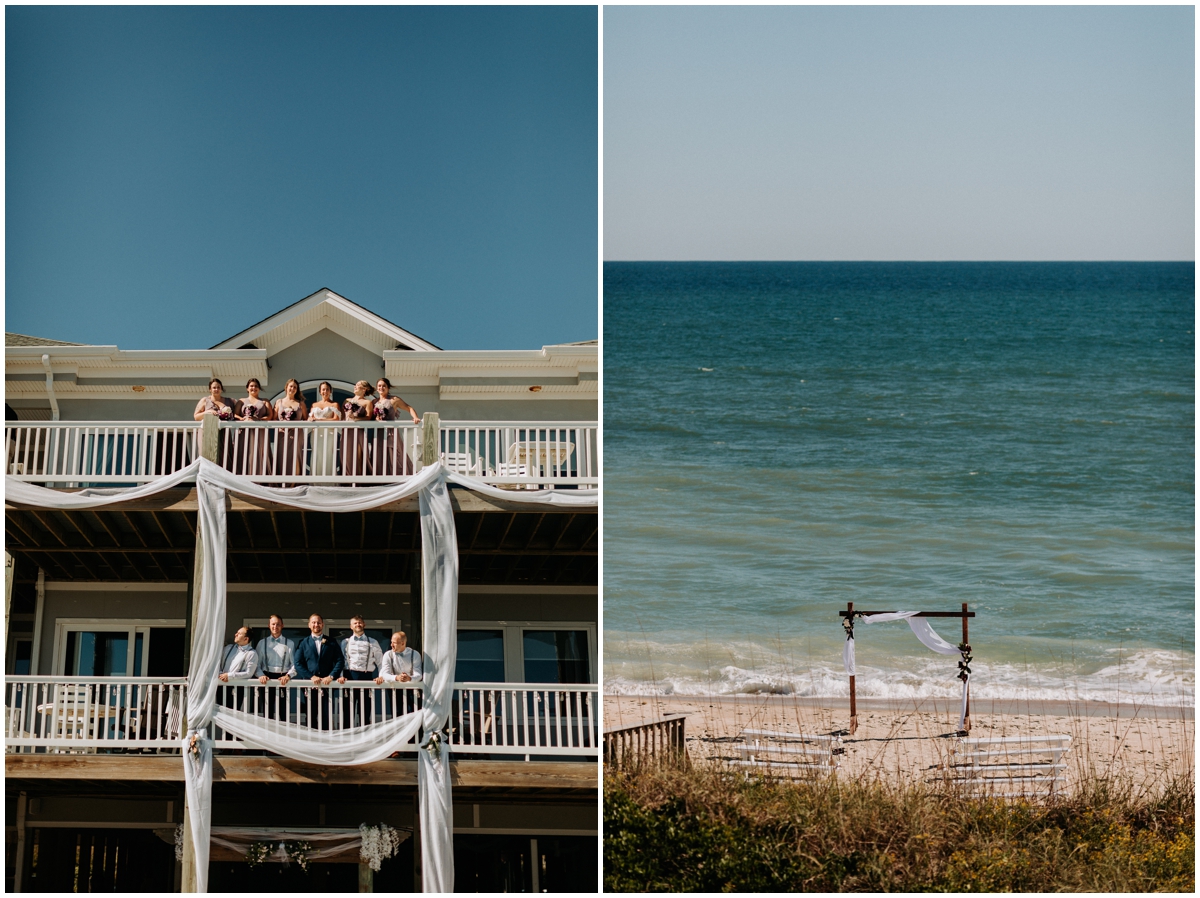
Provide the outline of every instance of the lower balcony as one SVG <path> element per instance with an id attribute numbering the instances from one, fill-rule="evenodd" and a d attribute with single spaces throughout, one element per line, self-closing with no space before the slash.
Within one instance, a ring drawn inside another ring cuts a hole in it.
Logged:
<path id="1" fill-rule="evenodd" d="M 186 678 L 6 676 L 5 681 L 4 751 L 9 754 L 179 754 L 187 686 Z M 545 760 L 598 758 L 600 740 L 598 686 L 590 685 L 455 683 L 447 739 L 453 755 Z M 348 732 L 421 709 L 424 699 L 424 684 L 353 682 L 320 686 L 294 680 L 286 686 L 252 683 L 222 684 L 217 689 L 217 704 L 259 716 L 289 731 Z M 244 754 L 248 748 L 238 739 L 214 726 L 214 751 L 218 754 Z M 412 761 L 418 748 L 419 736 L 399 752 Z"/>

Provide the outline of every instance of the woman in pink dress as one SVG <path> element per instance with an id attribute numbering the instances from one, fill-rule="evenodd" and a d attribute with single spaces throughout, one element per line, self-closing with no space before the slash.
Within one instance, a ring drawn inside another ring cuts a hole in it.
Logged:
<path id="1" fill-rule="evenodd" d="M 344 419 L 352 425 L 345 429 L 342 446 L 342 474 L 355 476 L 370 475 L 371 467 L 368 449 L 368 428 L 355 426 L 355 422 L 366 422 L 372 420 L 374 409 L 373 402 L 368 397 L 371 391 L 369 383 L 361 379 L 355 386 L 353 396 L 343 402 Z"/>
<path id="2" fill-rule="evenodd" d="M 407 452 L 409 448 L 396 428 L 387 428 L 385 433 L 379 429 L 374 430 L 372 444 L 375 473 L 383 475 L 407 475 L 413 473 L 413 463 Z M 374 403 L 374 416 L 377 421 L 392 422 L 398 420 L 401 412 L 407 412 L 410 416 L 413 424 L 420 424 L 420 419 L 416 411 L 401 398 L 390 396 L 391 383 L 387 378 L 380 378 L 376 386 L 379 397 Z"/>
<path id="3" fill-rule="evenodd" d="M 276 435 L 275 445 L 277 465 L 281 474 L 305 474 L 305 465 L 306 449 L 303 428 L 280 427 L 275 429 Z M 283 422 L 301 422 L 307 420 L 308 412 L 298 381 L 294 378 L 288 380 L 285 386 L 285 396 L 276 401 L 274 408 L 275 421 Z"/>
<path id="4" fill-rule="evenodd" d="M 221 421 L 232 421 L 234 417 L 234 407 L 232 402 L 223 396 L 223 384 L 218 378 L 212 378 L 209 383 L 209 394 L 201 399 L 197 405 L 194 414 L 194 421 L 202 421 L 206 415 L 212 415 Z M 223 437 L 219 434 L 217 464 L 225 467 L 225 447 Z M 197 443 L 196 454 L 199 455 L 199 443 Z M 197 440 L 201 439 L 198 432 Z"/>
<path id="5" fill-rule="evenodd" d="M 265 427 L 234 428 L 234 473 L 253 475 L 271 474 L 271 468 L 268 450 L 269 429 Z M 270 402 L 260 397 L 261 384 L 257 378 L 251 377 L 246 384 L 247 397 L 234 402 L 234 416 L 236 420 L 249 423 L 266 422 L 273 418 L 273 409 Z"/>

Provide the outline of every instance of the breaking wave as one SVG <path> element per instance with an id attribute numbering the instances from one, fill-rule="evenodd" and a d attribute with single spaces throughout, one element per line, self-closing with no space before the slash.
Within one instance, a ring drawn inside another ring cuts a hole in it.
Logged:
<path id="1" fill-rule="evenodd" d="M 1150 705 L 1194 705 L 1195 690 L 1194 657 L 1175 652 L 1148 650 L 1129 654 L 1088 673 L 1068 664 L 1049 665 L 1037 668 L 1004 663 L 973 662 L 972 695 L 978 699 L 1058 701 L 1137 702 Z M 752 670 L 730 664 L 700 676 L 693 672 L 664 673 L 651 679 L 620 673 L 605 677 L 605 693 L 619 695 L 776 695 L 820 698 L 849 696 L 848 678 L 840 667 L 817 665 L 800 673 L 775 664 Z M 856 690 L 858 697 L 896 699 L 955 698 L 961 693 L 953 660 L 920 660 L 904 671 L 858 664 Z"/>

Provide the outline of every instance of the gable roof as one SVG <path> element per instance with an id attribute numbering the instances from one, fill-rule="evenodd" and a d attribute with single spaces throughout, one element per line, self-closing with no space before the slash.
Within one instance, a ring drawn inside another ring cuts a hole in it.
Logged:
<path id="1" fill-rule="evenodd" d="M 249 346 L 273 353 L 294 344 L 323 329 L 328 329 L 359 345 L 378 353 L 391 350 L 413 350 L 436 351 L 440 348 L 326 288 L 322 288 L 316 292 L 216 345 L 211 349 L 237 349 Z"/>
<path id="2" fill-rule="evenodd" d="M 55 340 L 8 332 L 5 332 L 5 346 L 78 346 L 87 344 L 81 344 Z"/>

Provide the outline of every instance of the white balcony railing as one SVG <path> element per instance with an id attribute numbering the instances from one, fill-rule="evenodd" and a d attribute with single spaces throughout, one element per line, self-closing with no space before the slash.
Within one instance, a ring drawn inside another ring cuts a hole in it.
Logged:
<path id="1" fill-rule="evenodd" d="M 176 753 L 183 730 L 183 712 L 186 705 L 186 679 L 176 678 L 6 676 L 4 732 L 7 753 L 87 753 L 115 749 L 157 749 Z M 481 755 L 597 756 L 600 737 L 598 687 L 594 685 L 455 683 L 449 725 L 449 742 L 455 754 Z M 359 682 L 321 686 L 295 680 L 284 687 L 274 682 L 262 686 L 256 682 L 219 685 L 217 703 L 287 724 L 323 731 L 338 731 L 389 719 L 421 708 L 424 695 L 423 684 L 382 684 Z M 244 746 L 237 738 L 214 727 L 215 749 L 237 751 Z M 416 752 L 416 738 L 403 751 Z"/>
<path id="2" fill-rule="evenodd" d="M 339 483 L 366 484 L 396 482 L 422 469 L 421 426 L 396 422 L 220 422 L 216 461 L 227 469 L 264 484 Z M 144 483 L 175 473 L 198 457 L 199 423 L 136 422 L 104 424 L 89 422 L 30 422 L 6 424 L 6 473 L 21 480 L 65 488 Z M 599 486 L 599 458 L 596 423 L 441 422 L 437 452 L 451 469 L 508 489 Z"/>
<path id="3" fill-rule="evenodd" d="M 483 683 L 457 683 L 455 689 L 450 725 L 452 750 L 456 753 L 567 755 L 598 755 L 599 733 L 597 686 L 572 686 Z"/>
<path id="4" fill-rule="evenodd" d="M 154 679 L 130 677 L 46 677 L 12 676 L 5 678 L 4 738 L 7 752 L 27 753 L 36 750 L 58 752 L 94 752 L 100 748 L 179 748 L 186 679 Z"/>
<path id="5" fill-rule="evenodd" d="M 450 467 L 497 485 L 515 488 L 570 486 L 593 488 L 599 486 L 599 456 L 596 424 L 581 423 L 442 422 L 439 431 L 439 455 Z"/>

